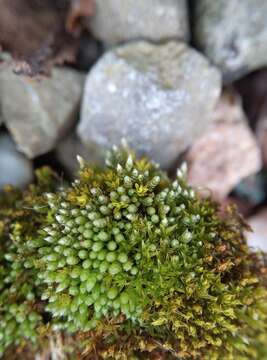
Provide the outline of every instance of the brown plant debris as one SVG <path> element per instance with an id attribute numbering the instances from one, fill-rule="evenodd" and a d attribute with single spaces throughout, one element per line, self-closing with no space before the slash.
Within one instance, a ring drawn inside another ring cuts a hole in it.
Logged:
<path id="1" fill-rule="evenodd" d="M 21 73 L 33 76 L 39 73 L 48 73 L 52 65 L 74 62 L 78 48 L 81 25 L 80 19 L 93 14 L 92 0 L 22 0 L 1 0 L 0 7 L 0 48 L 4 51 L 10 52 L 14 60 L 18 61 L 15 71 Z"/>

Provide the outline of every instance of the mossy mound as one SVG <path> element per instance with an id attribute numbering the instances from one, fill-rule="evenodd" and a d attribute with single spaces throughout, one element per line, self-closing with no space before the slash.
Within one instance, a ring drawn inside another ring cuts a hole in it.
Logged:
<path id="1" fill-rule="evenodd" d="M 104 359 L 156 358 L 221 359 L 267 359 L 267 313 L 266 260 L 264 254 L 250 253 L 244 235 L 247 226 L 233 209 L 220 213 L 217 205 L 210 199 L 202 199 L 186 183 L 184 166 L 178 170 L 176 178 L 172 181 L 154 164 L 145 159 L 138 160 L 128 149 L 113 150 L 107 157 L 105 169 L 93 169 L 80 159 L 81 167 L 78 179 L 71 185 L 60 186 L 54 175 L 42 172 L 41 181 L 23 193 L 9 192 L 2 196 L 1 221 L 0 266 L 0 353 L 14 344 L 21 347 L 31 339 L 40 350 L 47 345 L 46 337 L 71 334 L 75 342 L 66 341 L 66 347 L 76 359 L 80 350 L 89 359 L 96 355 Z"/>

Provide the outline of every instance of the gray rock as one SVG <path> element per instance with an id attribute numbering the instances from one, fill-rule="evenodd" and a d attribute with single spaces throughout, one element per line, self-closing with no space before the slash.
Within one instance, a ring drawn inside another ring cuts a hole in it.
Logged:
<path id="1" fill-rule="evenodd" d="M 78 127 L 78 133 L 85 144 L 94 144 L 99 148 L 109 148 L 113 145 L 120 145 L 122 137 L 126 139 L 129 145 L 140 154 L 146 154 L 164 167 L 170 167 L 182 151 L 198 136 L 203 133 L 211 121 L 210 114 L 220 94 L 221 83 L 219 72 L 209 64 L 207 60 L 197 52 L 184 44 L 172 41 L 162 45 L 154 45 L 141 41 L 120 47 L 105 54 L 92 69 L 87 78 L 82 106 L 81 121 Z"/>
<path id="2" fill-rule="evenodd" d="M 16 150 L 15 144 L 9 136 L 5 134 L 1 134 L 0 137 L 0 190 L 6 185 L 11 185 L 22 188 L 33 180 L 33 167 L 31 161 L 24 156 Z"/>
<path id="3" fill-rule="evenodd" d="M 130 40 L 141 39 L 145 39 L 155 41 L 160 41 L 172 38 L 185 40 L 189 40 L 189 30 L 187 8 L 187 4 L 186 0 L 104 0 L 96 0 L 96 15 L 88 20 L 88 24 L 95 36 L 109 45 L 113 45 Z"/>
<path id="4" fill-rule="evenodd" d="M 10 65 L 6 64 L 0 66 L 0 105 L 4 122 L 7 127 L 13 136 L 18 148 L 30 158 L 43 154 L 54 148 L 57 141 L 63 137 L 65 133 L 73 124 L 78 114 L 80 98 L 82 93 L 84 76 L 77 72 L 67 68 L 55 68 L 52 72 L 51 77 L 40 79 L 30 79 L 14 74 Z"/>
<path id="5" fill-rule="evenodd" d="M 96 153 L 94 147 L 87 147 L 83 145 L 76 134 L 72 133 L 68 137 L 61 141 L 56 149 L 56 156 L 59 161 L 64 167 L 68 174 L 71 178 L 75 178 L 79 169 L 79 164 L 77 160 L 77 155 L 80 155 L 82 158 L 90 163 L 100 165 L 98 164 L 103 164 L 103 154 L 102 158 L 99 152 Z"/>
<path id="6" fill-rule="evenodd" d="M 266 55 L 267 51 L 267 2 L 260 0 L 196 0 L 195 5 L 194 28 L 194 38 L 197 45 L 210 59 L 215 64 L 219 66 L 223 73 L 225 81 L 229 82 L 242 76 L 242 75 L 267 64 L 267 59 Z"/>

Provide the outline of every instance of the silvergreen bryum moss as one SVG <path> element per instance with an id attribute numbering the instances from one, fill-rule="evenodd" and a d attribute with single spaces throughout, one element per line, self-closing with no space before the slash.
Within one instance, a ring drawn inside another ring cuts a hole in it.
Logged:
<path id="1" fill-rule="evenodd" d="M 79 158 L 81 166 L 79 176 L 71 185 L 65 184 L 48 169 L 42 169 L 37 174 L 37 183 L 22 192 L 9 188 L 0 196 L 0 353 L 21 352 L 26 348 L 35 353 L 48 347 L 49 337 L 63 336 L 62 352 L 69 351 L 68 358 L 107 359 L 218 359 L 226 360 L 267 359 L 267 284 L 266 255 L 249 252 L 244 234 L 247 226 L 235 210 L 230 208 L 222 212 L 216 203 L 209 198 L 201 198 L 186 182 L 184 165 L 177 172 L 176 178 L 171 180 L 157 165 L 143 158 L 138 160 L 129 149 L 114 150 L 108 154 L 105 169 L 92 168 Z M 70 335 L 74 340 L 71 345 L 63 338 Z"/>

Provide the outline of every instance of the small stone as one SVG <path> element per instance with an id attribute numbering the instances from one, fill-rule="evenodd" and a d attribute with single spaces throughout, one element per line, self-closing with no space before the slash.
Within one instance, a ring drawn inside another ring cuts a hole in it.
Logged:
<path id="1" fill-rule="evenodd" d="M 185 157 L 189 167 L 188 172 L 188 180 L 190 185 L 211 190 L 215 198 L 221 200 L 244 178 L 259 171 L 262 165 L 260 150 L 252 131 L 248 127 L 246 118 L 241 107 L 240 99 L 237 94 L 226 92 L 221 98 L 213 115 L 214 123 L 206 133 L 196 141 L 188 152 Z"/>
<path id="2" fill-rule="evenodd" d="M 30 79 L 14 74 L 10 65 L 3 63 L 0 67 L 0 90 L 1 94 L 0 103 L 4 123 L 11 133 L 19 149 L 30 158 L 43 154 L 53 149 L 58 142 L 75 121 L 78 113 L 84 78 L 80 73 L 70 69 L 62 67 L 53 69 L 51 77 L 40 79 Z"/>
<path id="3" fill-rule="evenodd" d="M 144 154 L 158 162 L 164 167 L 170 167 L 181 153 L 198 136 L 204 132 L 212 120 L 210 116 L 219 96 L 221 88 L 221 81 L 219 72 L 200 54 L 183 43 L 172 41 L 162 45 L 155 45 L 141 41 L 119 47 L 106 53 L 91 70 L 87 77 L 81 112 L 81 119 L 78 129 L 78 133 L 83 142 L 90 145 L 94 144 L 97 149 L 110 148 L 114 145 L 120 145 L 122 138 L 126 139 L 130 147 L 136 150 L 139 155 Z"/>
<path id="4" fill-rule="evenodd" d="M 79 50 L 77 55 L 77 59 L 75 65 L 76 68 L 82 71 L 88 71 L 91 67 L 97 60 L 100 55 L 102 55 L 103 51 L 103 47 L 97 40 L 92 37 L 88 36 L 88 34 L 86 34 L 81 37 L 79 46 Z"/>
<path id="5" fill-rule="evenodd" d="M 173 38 L 187 41 L 189 38 L 189 30 L 187 4 L 186 0 L 137 0 L 96 0 L 96 8 L 95 15 L 89 18 L 88 23 L 89 28 L 97 38 L 101 40 L 108 45 L 112 45 L 131 40 L 144 39 L 155 41 L 161 41 Z"/>
<path id="6" fill-rule="evenodd" d="M 24 187 L 33 180 L 33 166 L 30 160 L 26 158 L 20 153 L 18 152 L 14 143 L 8 134 L 1 134 L 0 137 L 0 190 L 6 185 L 12 185 L 16 187 L 22 188 Z"/>
<path id="7" fill-rule="evenodd" d="M 238 78 L 252 70 L 259 68 L 267 64 L 267 24 L 266 20 L 267 16 L 267 2 L 260 0 L 200 0 L 195 1 L 194 18 L 194 39 L 197 46 L 206 54 L 208 58 L 223 71 L 224 80 L 228 82 Z"/>
<path id="8" fill-rule="evenodd" d="M 266 252 L 267 250 L 267 208 L 264 208 L 256 214 L 247 219 L 248 224 L 250 225 L 253 231 L 252 234 L 250 231 L 247 235 L 247 239 L 248 245 L 256 250 L 260 250 Z"/>

